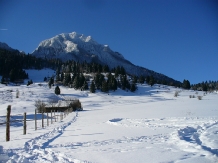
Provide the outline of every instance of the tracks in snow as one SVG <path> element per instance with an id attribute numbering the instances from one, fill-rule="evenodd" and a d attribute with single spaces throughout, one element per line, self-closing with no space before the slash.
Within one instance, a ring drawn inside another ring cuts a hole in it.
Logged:
<path id="1" fill-rule="evenodd" d="M 44 162 L 60 162 L 65 163 L 74 162 L 74 159 L 73 159 L 69 157 L 65 154 L 58 152 L 54 152 L 50 149 L 52 148 L 47 148 L 51 142 L 52 142 L 63 134 L 65 129 L 77 120 L 78 114 L 76 111 L 76 115 L 69 121 L 61 124 L 57 127 L 55 128 L 51 131 L 39 136 L 32 139 L 26 142 L 23 149 L 12 149 L 8 151 L 9 156 L 11 156 L 10 161 L 13 163 L 23 163 Z"/>
<path id="2" fill-rule="evenodd" d="M 193 127 L 187 126 L 183 128 L 177 129 L 179 130 L 173 133 L 171 139 L 174 144 L 177 144 L 178 147 L 183 150 L 187 152 L 190 152 L 197 156 L 206 157 L 212 161 L 213 162 L 218 162 L 218 138 L 217 140 L 218 134 L 218 122 L 216 119 L 216 121 L 198 125 Z"/>

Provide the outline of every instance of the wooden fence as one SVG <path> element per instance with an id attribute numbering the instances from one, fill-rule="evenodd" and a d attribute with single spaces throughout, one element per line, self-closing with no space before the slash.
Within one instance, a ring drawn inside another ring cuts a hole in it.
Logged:
<path id="1" fill-rule="evenodd" d="M 49 124 L 53 124 L 55 122 L 62 121 L 72 110 L 71 108 L 65 109 L 61 112 L 57 110 L 57 108 L 50 108 L 49 107 L 50 111 L 49 113 L 47 109 L 47 111 L 42 113 L 37 113 L 37 110 L 35 109 L 34 119 L 32 120 L 27 120 L 27 116 L 26 112 L 24 112 L 22 120 L 10 120 L 11 114 L 11 105 L 8 105 L 7 110 L 6 121 L 5 123 L 1 123 L 0 125 L 6 124 L 6 141 L 10 141 L 10 124 L 16 122 L 23 122 L 23 134 L 26 135 L 27 131 L 27 121 L 35 121 L 35 130 L 37 130 L 37 115 L 41 114 L 41 118 L 42 128 L 46 127 L 45 126 L 45 125 L 49 126 Z M 45 115 L 46 113 L 46 117 L 45 119 Z M 45 123 L 46 120 L 46 125 Z"/>

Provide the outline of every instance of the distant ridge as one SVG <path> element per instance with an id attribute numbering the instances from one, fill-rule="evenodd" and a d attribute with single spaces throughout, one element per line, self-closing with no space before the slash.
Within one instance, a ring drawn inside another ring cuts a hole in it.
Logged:
<path id="1" fill-rule="evenodd" d="M 1 42 L 0 43 L 0 49 L 3 49 L 11 51 L 15 51 L 16 50 L 12 48 L 5 43 Z"/>

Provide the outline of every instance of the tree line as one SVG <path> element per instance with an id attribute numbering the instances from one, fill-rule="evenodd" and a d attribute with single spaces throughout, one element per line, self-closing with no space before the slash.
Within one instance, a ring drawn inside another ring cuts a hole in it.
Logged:
<path id="1" fill-rule="evenodd" d="M 2 76 L 1 83 L 3 83 L 7 81 L 13 82 L 19 79 L 28 79 L 28 73 L 26 73 L 24 69 L 37 69 L 39 70 L 45 68 L 50 68 L 55 69 L 59 64 L 62 65 L 62 63 L 60 60 L 56 59 L 52 59 L 48 60 L 48 59 L 37 58 L 29 54 L 25 55 L 27 54 L 22 53 L 17 50 L 13 51 L 9 51 L 4 49 L 0 49 L 0 75 Z"/>
<path id="2" fill-rule="evenodd" d="M 29 54 L 22 53 L 17 50 L 13 51 L 9 51 L 4 49 L 0 49 L 0 75 L 2 76 L 1 83 L 8 81 L 13 82 L 19 79 L 28 79 L 28 73 L 25 72 L 25 69 L 37 69 L 50 68 L 56 71 L 56 75 L 53 80 L 60 82 L 65 86 L 73 88 L 82 90 L 86 90 L 91 89 L 91 93 L 96 90 L 100 90 L 104 92 L 107 92 L 111 90 L 115 91 L 118 88 L 125 90 L 134 92 L 137 88 L 136 83 L 146 83 L 152 86 L 155 84 L 160 84 L 178 87 L 181 87 L 186 89 L 203 90 L 201 91 L 217 90 L 217 82 L 208 81 L 197 84 L 191 85 L 189 81 L 185 80 L 180 84 L 154 78 L 152 75 L 144 76 L 136 76 L 128 74 L 123 66 L 118 66 L 110 69 L 108 65 L 104 65 L 94 62 L 90 63 L 73 61 L 74 60 L 63 62 L 58 59 L 37 58 Z M 92 74 L 94 77 L 92 81 L 88 80 L 84 75 L 85 74 Z M 51 83 L 55 83 L 53 81 L 49 84 L 51 87 Z M 90 81 L 90 84 L 87 83 Z M 31 84 L 31 80 L 29 84 Z"/>
<path id="3" fill-rule="evenodd" d="M 201 91 L 218 91 L 218 81 L 206 81 L 204 82 L 203 80 L 203 82 L 196 84 L 191 85 L 191 89 Z"/>

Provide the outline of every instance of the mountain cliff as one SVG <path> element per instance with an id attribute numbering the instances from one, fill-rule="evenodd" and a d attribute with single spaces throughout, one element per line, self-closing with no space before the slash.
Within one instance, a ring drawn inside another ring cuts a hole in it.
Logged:
<path id="1" fill-rule="evenodd" d="M 175 80 L 164 75 L 150 70 L 142 67 L 137 66 L 133 64 L 129 61 L 124 58 L 123 55 L 110 49 L 109 45 L 104 45 L 100 44 L 93 40 L 91 36 L 84 36 L 83 34 L 79 34 L 75 32 L 70 33 L 63 33 L 49 39 L 42 41 L 37 48 L 33 51 L 32 55 L 43 58 L 58 58 L 64 61 L 71 60 L 82 62 L 84 61 L 89 62 L 96 62 L 106 64 L 111 68 L 119 66 L 123 66 L 126 70 L 127 73 L 134 75 L 141 76 L 139 75 L 148 76 L 153 75 L 157 79 L 177 83 Z"/>

